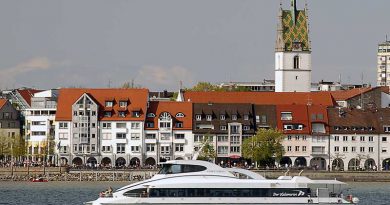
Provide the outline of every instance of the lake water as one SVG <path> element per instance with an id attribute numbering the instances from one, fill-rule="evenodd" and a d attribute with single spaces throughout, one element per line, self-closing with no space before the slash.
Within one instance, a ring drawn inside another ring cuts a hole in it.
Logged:
<path id="1" fill-rule="evenodd" d="M 23 204 L 50 205 L 64 205 L 77 204 L 81 205 L 84 202 L 93 200 L 97 198 L 99 192 L 111 186 L 114 190 L 128 184 L 127 182 L 54 182 L 42 183 L 20 182 L 0 182 L 0 205 L 19 205 Z M 390 204 L 390 183 L 349 183 L 351 190 L 349 191 L 359 198 L 361 205 L 386 205 Z"/>

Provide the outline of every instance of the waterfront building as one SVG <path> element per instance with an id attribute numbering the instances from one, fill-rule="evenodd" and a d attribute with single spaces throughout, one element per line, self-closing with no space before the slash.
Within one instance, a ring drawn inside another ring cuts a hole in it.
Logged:
<path id="1" fill-rule="evenodd" d="M 375 118 L 378 122 L 379 142 L 378 153 L 379 151 L 378 169 L 386 170 L 386 171 L 390 170 L 390 111 L 389 107 L 384 109 L 378 109 L 374 110 L 376 118 Z"/>
<path id="2" fill-rule="evenodd" d="M 143 160 L 142 149 L 142 140 L 144 137 L 144 125 L 147 109 L 148 93 L 148 89 L 61 89 L 59 93 L 58 106 L 55 125 L 55 137 L 57 145 L 57 150 L 58 158 L 62 164 L 66 163 L 79 165 L 86 164 L 91 165 L 100 164 L 104 166 L 116 166 L 120 167 L 132 165 L 136 166 L 140 165 Z"/>
<path id="3" fill-rule="evenodd" d="M 196 151 L 201 147 L 205 140 L 208 140 L 213 146 L 216 152 L 216 163 L 222 164 L 230 162 L 239 162 L 242 156 L 242 151 L 241 147 L 243 140 L 254 135 L 255 133 L 255 126 L 253 109 L 251 104 L 227 103 L 208 103 L 193 103 L 193 120 L 194 148 Z"/>
<path id="4" fill-rule="evenodd" d="M 53 148 L 55 147 L 54 136 L 54 123 L 57 105 L 58 90 L 52 89 L 53 90 L 48 90 L 34 93 L 30 101 L 29 107 L 24 110 L 25 115 L 24 128 L 25 137 L 27 144 L 27 153 L 29 160 L 36 162 L 37 161 L 45 161 L 49 162 L 54 163 L 53 154 Z"/>
<path id="5" fill-rule="evenodd" d="M 21 139 L 20 132 L 20 115 L 19 113 L 8 100 L 0 98 L 0 147 L 1 145 L 0 155 L 7 156 L 11 156 L 11 153 L 13 148 L 11 145 L 13 140 L 16 140 Z"/>
<path id="6" fill-rule="evenodd" d="M 145 137 L 143 141 L 143 145 L 144 149 L 142 150 L 145 157 L 145 165 L 151 165 L 153 166 L 160 162 L 163 162 L 167 160 L 179 159 L 183 159 L 187 160 L 192 158 L 194 151 L 192 129 L 192 103 L 188 102 L 180 102 L 150 101 L 148 107 L 145 124 Z"/>
<path id="7" fill-rule="evenodd" d="M 290 10 L 283 10 L 281 5 L 279 12 L 276 43 L 275 50 L 275 92 L 310 92 L 311 88 L 311 43 L 309 38 L 309 34 L 308 11 L 307 7 L 303 10 L 298 10 L 297 7 L 296 0 L 291 0 L 291 6 Z"/>
<path id="8" fill-rule="evenodd" d="M 377 86 L 390 86 L 390 41 L 387 40 L 387 37 L 386 41 L 382 43 L 378 44 L 377 61 Z"/>
<path id="9" fill-rule="evenodd" d="M 376 111 L 374 110 L 348 109 L 342 108 L 329 108 L 328 110 L 330 131 L 330 154 L 332 170 L 368 170 L 380 167 L 380 145 L 379 126 Z"/>

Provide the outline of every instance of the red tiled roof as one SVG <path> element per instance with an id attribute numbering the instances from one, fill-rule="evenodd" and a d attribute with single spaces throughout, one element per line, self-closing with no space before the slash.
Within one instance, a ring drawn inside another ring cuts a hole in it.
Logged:
<path id="1" fill-rule="evenodd" d="M 208 102 L 217 103 L 251 103 L 259 105 L 286 105 L 297 104 L 304 105 L 311 104 L 315 105 L 334 106 L 335 103 L 330 93 L 326 92 L 292 92 L 288 93 L 266 92 L 202 92 L 186 91 L 184 94 L 185 101 L 189 101 L 195 103 L 210 103 Z"/>
<path id="2" fill-rule="evenodd" d="M 147 105 L 146 107 L 148 96 L 148 89 L 82 89 L 84 88 L 78 89 L 66 88 L 59 90 L 59 94 L 57 107 L 56 118 L 57 121 L 68 121 L 72 120 L 72 106 L 84 93 L 88 95 L 98 104 L 99 108 L 99 120 L 104 121 L 121 121 L 134 120 L 143 121 L 145 120 Z M 130 102 L 127 107 L 128 113 L 125 117 L 118 117 L 119 105 L 119 100 L 124 98 L 129 98 Z M 102 111 L 106 110 L 105 103 L 108 98 L 115 100 L 113 107 L 113 113 L 112 117 L 104 117 Z M 131 111 L 135 108 L 140 109 L 140 118 L 132 117 Z"/>
<path id="3" fill-rule="evenodd" d="M 27 89 L 21 89 L 16 91 L 20 92 L 19 93 L 28 104 L 29 105 L 31 106 L 31 96 L 32 98 L 34 94 L 40 92 L 44 90 Z"/>
<path id="4" fill-rule="evenodd" d="M 155 118 L 146 118 L 146 122 L 154 122 L 154 128 L 146 128 L 146 126 L 145 125 L 145 129 L 150 130 L 157 130 L 158 128 L 158 119 L 161 113 L 166 112 L 170 113 L 171 116 L 173 120 L 173 130 L 192 130 L 192 103 L 190 102 L 185 102 L 163 101 L 151 101 L 149 104 L 148 112 L 146 113 L 151 113 L 155 114 Z M 183 122 L 183 127 L 181 128 L 176 128 L 174 123 L 178 121 Z M 176 115 L 178 113 L 183 113 L 184 117 L 177 118 Z"/>
<path id="5" fill-rule="evenodd" d="M 277 105 L 276 107 L 276 111 L 277 127 L 278 129 L 283 131 L 283 133 L 288 134 L 310 134 L 311 127 L 308 118 L 308 112 L 307 105 Z M 284 130 L 284 125 L 287 124 L 302 124 L 304 129 L 300 130 Z M 291 112 L 292 114 L 292 120 L 281 120 L 281 113 L 283 112 Z"/>
<path id="6" fill-rule="evenodd" d="M 326 133 L 329 134 L 329 125 L 328 127 L 329 122 L 328 115 L 328 111 L 326 106 L 317 106 L 313 105 L 315 106 L 307 106 L 308 110 L 308 118 L 310 122 L 310 130 L 312 130 L 312 123 L 322 123 L 325 125 Z M 318 114 L 322 114 L 323 119 L 318 119 Z M 314 114 L 316 115 L 316 119 L 314 119 L 312 118 L 312 114 Z"/>
<path id="7" fill-rule="evenodd" d="M 375 88 L 356 88 L 349 90 L 331 91 L 330 92 L 333 97 L 336 101 L 344 101 L 361 94 L 362 93 L 364 93 L 370 91 Z"/>
<path id="8" fill-rule="evenodd" d="M 0 110 L 7 102 L 7 100 L 5 99 L 0 99 Z"/>
<path id="9" fill-rule="evenodd" d="M 381 86 L 381 91 L 387 94 L 390 94 L 390 90 L 389 89 L 390 87 L 388 86 Z"/>

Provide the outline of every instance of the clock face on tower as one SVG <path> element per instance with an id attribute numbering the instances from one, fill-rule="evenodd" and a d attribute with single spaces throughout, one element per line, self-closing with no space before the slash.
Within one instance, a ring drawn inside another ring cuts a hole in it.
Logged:
<path id="1" fill-rule="evenodd" d="M 300 42 L 293 42 L 293 43 L 292 47 L 294 51 L 296 51 L 299 50 L 297 51 L 302 50 L 302 47 Z"/>

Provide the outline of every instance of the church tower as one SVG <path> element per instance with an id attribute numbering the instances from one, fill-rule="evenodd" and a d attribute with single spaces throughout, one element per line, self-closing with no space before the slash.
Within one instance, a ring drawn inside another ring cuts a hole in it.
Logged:
<path id="1" fill-rule="evenodd" d="M 311 88 L 311 49 L 309 36 L 308 15 L 307 4 L 304 10 L 298 10 L 297 7 L 296 0 L 291 0 L 291 10 L 283 10 L 281 4 L 279 12 L 275 53 L 275 92 L 310 92 Z"/>

